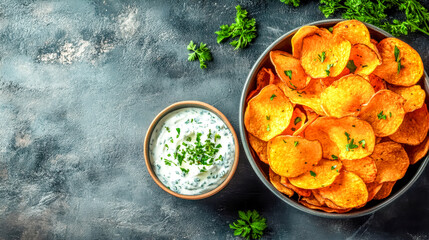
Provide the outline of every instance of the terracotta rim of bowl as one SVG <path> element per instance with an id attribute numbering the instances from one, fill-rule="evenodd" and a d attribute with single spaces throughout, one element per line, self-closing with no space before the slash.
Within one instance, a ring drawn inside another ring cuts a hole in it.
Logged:
<path id="1" fill-rule="evenodd" d="M 198 101 L 180 101 L 182 102 L 177 102 L 167 107 L 160 112 L 153 120 L 148 128 L 144 141 L 144 156 L 147 169 L 150 175 L 157 185 L 162 189 L 168 193 L 176 197 L 189 200 L 197 200 L 206 198 L 211 196 L 217 193 L 225 187 L 230 181 L 234 175 L 238 165 L 239 157 L 239 144 L 237 135 L 229 121 L 219 110 L 212 106 L 206 103 Z M 216 114 L 226 125 L 231 132 L 233 136 L 234 140 L 235 150 L 234 162 L 230 171 L 226 179 L 218 186 L 214 189 L 206 193 L 201 194 L 197 195 L 186 195 L 177 193 L 167 188 L 158 178 L 152 169 L 152 166 L 149 159 L 149 146 L 150 138 L 152 134 L 153 130 L 161 119 L 167 114 L 175 110 L 188 107 L 195 107 L 204 109 Z"/>
<path id="2" fill-rule="evenodd" d="M 276 196 L 280 199 L 296 209 L 315 216 L 330 218 L 342 219 L 359 217 L 374 213 L 386 206 L 398 198 L 410 188 L 419 177 L 421 175 L 429 161 L 429 155 L 420 160 L 420 164 L 414 176 L 400 189 L 376 205 L 369 208 L 352 212 L 337 214 L 339 213 L 329 213 L 311 209 L 304 206 L 279 192 L 265 177 L 263 172 L 256 163 L 256 161 L 252 155 L 249 145 L 244 125 L 244 112 L 246 104 L 246 97 L 250 87 L 250 82 L 256 75 L 262 64 L 264 57 L 279 44 L 289 37 L 297 32 L 302 26 L 311 25 L 322 27 L 332 26 L 341 21 L 345 21 L 345 19 L 327 19 L 308 23 L 287 32 L 278 38 L 268 46 L 255 62 L 248 75 L 244 84 L 241 97 L 239 113 L 239 129 L 244 151 L 247 158 L 252 168 L 262 183 Z M 381 29 L 373 25 L 364 22 L 368 29 L 386 37 L 393 37 L 392 35 Z M 429 94 L 429 78 L 425 70 L 422 78 L 424 78 L 423 83 L 426 93 Z"/>

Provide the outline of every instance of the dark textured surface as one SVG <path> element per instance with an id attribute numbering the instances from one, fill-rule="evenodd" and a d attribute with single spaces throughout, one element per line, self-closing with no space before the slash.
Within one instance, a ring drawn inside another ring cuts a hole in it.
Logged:
<path id="1" fill-rule="evenodd" d="M 199 100 L 214 105 L 229 118 L 234 127 L 238 130 L 238 105 L 242 87 L 249 70 L 257 58 L 270 43 L 289 30 L 304 24 L 324 18 L 317 8 L 317 1 L 310 1 L 296 10 L 277 1 L 155 1 L 62 1 L 3 0 L 0 6 L 0 239 L 173 239 L 233 239 L 232 231 L 227 227 L 237 216 L 237 210 L 258 209 L 268 220 L 266 239 L 346 238 L 369 239 L 429 239 L 429 175 L 426 170 L 411 189 L 391 205 L 370 216 L 346 220 L 323 219 L 297 211 L 279 200 L 264 187 L 253 172 L 243 153 L 235 176 L 228 186 L 218 194 L 206 200 L 190 201 L 174 198 L 158 188 L 147 173 L 142 156 L 144 135 L 153 117 L 166 106 L 179 100 Z M 238 2 L 258 21 L 258 38 L 245 50 L 235 51 L 227 44 L 218 45 L 214 33 L 220 25 L 232 23 Z M 196 62 L 187 62 L 186 46 L 190 40 L 206 42 L 212 50 L 214 59 L 207 70 L 201 70 Z M 413 46 L 422 56 L 426 69 L 429 69 L 429 37 L 415 33 L 402 38 Z"/>

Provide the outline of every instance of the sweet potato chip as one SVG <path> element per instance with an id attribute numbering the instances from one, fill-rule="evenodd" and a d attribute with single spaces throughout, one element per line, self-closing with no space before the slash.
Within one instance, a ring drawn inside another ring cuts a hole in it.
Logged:
<path id="1" fill-rule="evenodd" d="M 300 136 L 304 132 L 306 127 L 313 123 L 319 116 L 318 114 L 313 111 L 309 108 L 305 106 L 303 106 L 304 109 L 306 113 L 307 122 L 306 122 L 297 130 L 293 133 L 293 136 Z"/>
<path id="2" fill-rule="evenodd" d="M 361 205 L 367 202 L 368 196 L 368 192 L 365 184 L 361 178 L 355 174 L 347 171 L 342 171 L 341 173 L 334 182 L 334 183 L 327 187 L 319 189 L 318 192 L 321 196 L 329 200 L 334 204 L 341 208 L 353 208 Z"/>
<path id="3" fill-rule="evenodd" d="M 291 88 L 298 89 L 302 89 L 306 87 L 309 83 L 311 79 L 305 72 L 301 65 L 300 60 L 293 57 L 288 53 L 281 51 L 270 51 L 270 57 L 271 61 L 275 68 L 277 74 L 283 82 L 287 84 Z"/>
<path id="4" fill-rule="evenodd" d="M 302 197 L 307 197 L 311 196 L 311 190 L 308 190 L 297 187 L 291 184 L 288 178 L 286 177 L 281 177 L 281 178 L 280 182 L 285 186 L 291 189 L 295 192 Z"/>
<path id="5" fill-rule="evenodd" d="M 270 79 L 270 84 L 272 84 L 276 85 L 283 82 L 282 81 L 277 75 L 273 78 L 272 82 Z"/>
<path id="6" fill-rule="evenodd" d="M 426 95 L 425 91 L 422 89 L 420 85 L 416 85 L 408 87 L 402 87 L 390 85 L 388 89 L 398 94 L 404 98 L 405 100 L 404 104 L 404 108 L 405 112 L 411 112 L 422 107 L 425 101 Z"/>
<path id="7" fill-rule="evenodd" d="M 320 79 L 324 87 L 329 87 L 331 84 L 345 76 L 350 74 L 350 70 L 348 68 L 344 68 L 342 73 L 339 75 L 335 77 L 330 77 L 322 78 Z"/>
<path id="8" fill-rule="evenodd" d="M 302 199 L 298 201 L 303 205 L 311 209 L 317 210 L 321 210 L 325 212 L 334 213 L 344 213 L 349 211 L 352 209 L 333 209 L 325 206 L 315 205 L 311 204 L 307 198 L 302 198 Z"/>
<path id="9" fill-rule="evenodd" d="M 383 184 L 384 183 L 378 183 L 375 182 L 371 183 L 366 183 L 368 194 L 368 202 L 371 201 L 381 188 L 382 188 Z"/>
<path id="10" fill-rule="evenodd" d="M 261 161 L 267 164 L 268 164 L 267 153 L 267 142 L 261 140 L 257 138 L 250 134 L 249 133 L 248 138 L 249 142 L 251 146 L 255 152 L 258 156 Z"/>
<path id="11" fill-rule="evenodd" d="M 314 189 L 323 188 L 328 186 L 332 184 L 340 173 L 339 172 L 342 167 L 342 163 L 339 161 L 334 161 L 323 159 L 309 171 L 297 177 L 293 178 L 289 178 L 290 183 L 295 186 L 304 189 Z"/>
<path id="12" fill-rule="evenodd" d="M 361 43 L 366 44 L 370 43 L 370 34 L 367 28 L 362 22 L 355 20 L 346 20 L 348 21 L 343 21 L 336 24 L 333 28 L 333 34 L 336 35 L 340 36 L 347 40 L 352 44 L 357 44 Z"/>
<path id="13" fill-rule="evenodd" d="M 303 26 L 295 33 L 291 40 L 292 50 L 293 55 L 294 57 L 299 59 L 301 58 L 302 46 L 302 40 L 307 36 L 314 34 L 319 28 L 315 26 Z"/>
<path id="14" fill-rule="evenodd" d="M 377 174 L 377 170 L 375 162 L 372 158 L 368 157 L 364 157 L 366 158 L 351 160 L 342 160 L 343 166 L 346 171 L 352 172 L 359 176 L 365 183 L 369 183 L 373 182 L 376 178 Z"/>
<path id="15" fill-rule="evenodd" d="M 279 175 L 287 177 L 295 177 L 308 171 L 322 159 L 322 149 L 320 143 L 317 141 L 311 141 L 301 137 L 289 136 L 278 136 L 268 141 L 268 159 L 271 169 Z"/>
<path id="16" fill-rule="evenodd" d="M 274 75 L 271 69 L 263 68 L 258 72 L 257 77 L 256 83 L 257 85 L 256 89 L 259 90 L 260 90 L 266 86 L 269 85 L 270 81 L 271 81 L 274 79 Z"/>
<path id="17" fill-rule="evenodd" d="M 370 42 L 375 45 L 379 44 L 378 43 L 378 41 L 374 39 L 371 38 Z"/>
<path id="18" fill-rule="evenodd" d="M 321 115 L 325 115 L 325 114 L 321 106 L 321 102 L 320 98 L 321 94 L 325 88 L 321 83 L 320 79 L 312 79 L 307 87 L 301 90 L 297 90 L 289 87 L 285 84 L 280 84 L 279 86 L 283 91 L 285 95 L 289 98 L 292 103 L 307 106 L 314 110 L 317 114 Z"/>
<path id="19" fill-rule="evenodd" d="M 267 141 L 283 132 L 289 124 L 293 113 L 293 107 L 290 101 L 276 85 L 268 85 L 260 91 L 260 93 L 249 101 L 245 114 L 244 119 L 245 126 L 247 131 L 256 137 L 264 141 Z"/>
<path id="20" fill-rule="evenodd" d="M 416 163 L 424 157 L 427 153 L 429 149 L 429 134 L 424 141 L 418 145 L 417 146 L 413 146 L 405 145 L 404 147 L 408 155 L 410 162 L 410 164 L 414 164 Z"/>
<path id="21" fill-rule="evenodd" d="M 248 95 L 246 99 L 246 103 L 248 103 L 250 100 L 251 99 L 259 93 L 259 90 L 254 89 L 256 90 L 251 91 Z"/>
<path id="22" fill-rule="evenodd" d="M 350 55 L 351 47 L 350 42 L 338 36 L 332 35 L 331 33 L 318 29 L 313 35 L 305 37 L 303 40 L 301 62 L 303 68 L 308 75 L 313 78 L 337 77 L 341 73 L 346 66 Z"/>
<path id="23" fill-rule="evenodd" d="M 404 176 L 408 168 L 409 164 L 409 160 L 407 154 L 401 144 L 390 141 L 391 142 L 384 142 L 380 143 L 375 146 L 374 151 L 371 157 L 375 161 L 377 169 L 377 176 L 375 182 L 380 183 L 399 180 Z"/>
<path id="24" fill-rule="evenodd" d="M 414 85 L 419 81 L 423 74 L 424 69 L 422 60 L 418 52 L 406 43 L 396 38 L 384 38 L 377 46 L 378 49 L 382 58 L 382 64 L 375 69 L 373 73 L 383 79 L 387 82 L 395 85 L 404 86 L 410 86 Z"/>
<path id="25" fill-rule="evenodd" d="M 313 194 L 312 194 L 308 197 L 303 197 L 299 200 L 301 200 L 309 204 L 316 206 L 322 206 L 322 204 L 317 200 Z"/>
<path id="26" fill-rule="evenodd" d="M 353 69 L 355 74 L 369 75 L 370 74 L 375 70 L 375 68 L 381 64 L 381 59 L 375 50 L 364 44 L 359 43 L 354 45 L 353 46 L 351 50 L 348 66 L 349 67 Z"/>
<path id="27" fill-rule="evenodd" d="M 406 114 L 402 123 L 398 129 L 395 133 L 389 136 L 389 138 L 396 142 L 411 145 L 417 145 L 424 141 L 427 135 L 429 128 L 429 115 L 428 110 L 426 104 L 424 104 L 423 107 L 412 112 Z"/>
<path id="28" fill-rule="evenodd" d="M 363 105 L 361 112 L 359 115 L 360 118 L 370 123 L 374 131 L 376 136 L 381 137 L 388 136 L 396 132 L 399 127 L 402 123 L 405 113 L 403 106 L 404 99 L 399 95 L 389 90 L 381 90 L 374 94 L 373 96 L 367 104 Z"/>
<path id="29" fill-rule="evenodd" d="M 294 195 L 294 191 L 288 188 L 280 183 L 281 176 L 280 176 L 274 172 L 270 169 L 269 170 L 269 175 L 270 181 L 276 189 L 280 192 L 285 194 L 290 197 L 291 197 Z"/>
<path id="30" fill-rule="evenodd" d="M 373 74 L 370 74 L 369 77 L 369 81 L 372 86 L 373 87 L 375 92 L 377 92 L 381 90 L 386 89 L 386 84 L 384 80 L 377 76 Z"/>
<path id="31" fill-rule="evenodd" d="M 335 117 L 340 118 L 344 116 L 354 116 L 358 115 L 362 105 L 365 103 L 367 103 L 374 93 L 374 90 L 370 83 L 359 75 L 351 74 L 336 81 L 323 91 L 321 95 L 321 102 L 323 109 L 327 115 Z"/>
<path id="32" fill-rule="evenodd" d="M 306 120 L 306 116 L 299 108 L 295 108 L 293 113 L 292 118 L 289 125 L 286 130 L 281 134 L 283 135 L 292 135 L 299 129 L 300 129 Z"/>
<path id="33" fill-rule="evenodd" d="M 394 182 L 387 182 L 383 183 L 383 184 L 381 188 L 374 197 L 374 199 L 379 200 L 386 198 L 389 196 L 396 182 L 397 181 L 392 181 Z"/>
<path id="34" fill-rule="evenodd" d="M 332 117 L 320 117 L 305 129 L 304 134 L 305 138 L 311 140 L 317 140 L 321 143 L 323 151 L 323 158 L 330 159 L 334 156 L 340 159 L 360 159 L 370 155 L 374 149 L 375 141 L 374 133 L 370 125 L 366 122 L 355 117 L 344 117 L 339 119 Z"/>

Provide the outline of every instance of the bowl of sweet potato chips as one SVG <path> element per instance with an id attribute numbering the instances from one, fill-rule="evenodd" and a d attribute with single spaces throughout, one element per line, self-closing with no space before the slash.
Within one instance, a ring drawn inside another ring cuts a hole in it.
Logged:
<path id="1" fill-rule="evenodd" d="M 429 161 L 427 153 L 429 148 L 428 78 L 419 53 L 409 45 L 378 28 L 355 20 L 329 20 L 311 23 L 286 33 L 271 45 L 256 62 L 247 79 L 241 99 L 240 112 L 240 130 L 245 152 L 254 170 L 263 183 L 278 197 L 295 208 L 314 215 L 337 218 L 357 217 L 372 213 L 387 205 L 401 195 L 416 181 Z"/>

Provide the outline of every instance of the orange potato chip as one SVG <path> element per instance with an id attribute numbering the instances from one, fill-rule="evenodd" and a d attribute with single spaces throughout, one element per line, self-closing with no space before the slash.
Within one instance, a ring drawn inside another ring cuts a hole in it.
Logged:
<path id="1" fill-rule="evenodd" d="M 267 142 L 261 140 L 257 138 L 250 134 L 249 133 L 248 138 L 249 142 L 251 146 L 255 152 L 258 156 L 261 161 L 267 164 L 268 164 L 267 153 Z"/>
<path id="2" fill-rule="evenodd" d="M 366 203 L 368 198 L 368 192 L 365 184 L 361 178 L 355 174 L 347 171 L 342 171 L 341 173 L 334 182 L 334 183 L 327 187 L 319 189 L 318 192 L 321 196 L 333 202 L 332 203 L 341 208 L 354 208 Z"/>
<path id="3" fill-rule="evenodd" d="M 323 86 L 328 87 L 333 83 L 338 80 L 345 76 L 350 74 L 350 70 L 348 68 L 344 68 L 341 74 L 335 77 L 330 77 L 322 78 L 320 79 L 323 85 Z"/>
<path id="4" fill-rule="evenodd" d="M 290 101 L 276 85 L 269 85 L 261 90 L 259 94 L 250 100 L 246 109 L 244 119 L 245 126 L 247 131 L 256 137 L 264 141 L 267 141 L 283 132 L 289 124 L 293 113 L 293 107 Z"/>
<path id="5" fill-rule="evenodd" d="M 352 44 L 356 44 L 360 43 L 367 44 L 371 42 L 370 39 L 370 34 L 367 28 L 362 22 L 355 20 L 346 20 L 348 21 L 343 21 L 336 24 L 333 28 L 333 34 L 339 36 L 340 36 L 347 40 Z"/>
<path id="6" fill-rule="evenodd" d="M 331 200 L 327 199 L 325 199 L 325 202 L 326 206 L 330 208 L 330 209 L 343 210 L 350 209 L 352 208 L 348 208 L 340 207 L 332 202 Z"/>
<path id="7" fill-rule="evenodd" d="M 287 177 L 296 177 L 303 173 L 308 171 L 322 159 L 322 149 L 320 143 L 317 141 L 311 141 L 301 137 L 291 136 L 285 136 L 281 135 L 271 139 L 268 143 L 268 159 L 271 169 L 279 175 Z"/>
<path id="8" fill-rule="evenodd" d="M 383 183 L 378 183 L 374 182 L 372 183 L 366 183 L 368 194 L 368 202 L 371 201 L 382 187 L 383 185 Z"/>
<path id="9" fill-rule="evenodd" d="M 307 197 L 311 196 L 311 191 L 309 190 L 303 189 L 295 186 L 291 184 L 287 177 L 281 177 L 281 178 L 280 182 L 285 186 L 291 189 L 296 192 L 296 193 L 302 197 Z"/>
<path id="10" fill-rule="evenodd" d="M 375 92 L 377 92 L 379 91 L 387 88 L 386 85 L 385 81 L 377 76 L 373 74 L 370 74 L 369 77 L 369 81 L 372 86 L 373 87 Z"/>
<path id="11" fill-rule="evenodd" d="M 308 197 L 303 197 L 299 200 L 301 200 L 309 204 L 316 206 L 322 206 L 322 204 L 317 200 L 313 194 L 312 194 Z"/>
<path id="12" fill-rule="evenodd" d="M 371 38 L 370 41 L 372 44 L 377 45 L 378 43 L 378 41 L 374 39 Z"/>
<path id="13" fill-rule="evenodd" d="M 272 81 L 270 81 L 270 84 L 272 84 L 276 85 L 283 82 L 282 81 L 276 74 Z"/>
<path id="14" fill-rule="evenodd" d="M 336 81 L 323 91 L 321 95 L 321 101 L 322 107 L 326 114 L 329 116 L 340 118 L 344 116 L 358 115 L 362 105 L 367 102 L 374 95 L 374 90 L 370 83 L 359 75 L 351 74 Z"/>
<path id="15" fill-rule="evenodd" d="M 259 93 L 259 90 L 255 89 L 256 90 L 251 91 L 248 95 L 246 99 L 246 103 L 248 103 L 250 100 L 251 99 Z"/>
<path id="16" fill-rule="evenodd" d="M 323 188 L 328 186 L 332 184 L 340 173 L 339 172 L 342 167 L 342 163 L 339 161 L 334 161 L 323 159 L 309 171 L 297 177 L 289 178 L 290 183 L 295 186 L 304 189 L 314 189 Z"/>
<path id="17" fill-rule="evenodd" d="M 280 183 L 281 176 L 278 175 L 270 169 L 269 170 L 269 175 L 270 181 L 273 185 L 278 191 L 287 195 L 287 196 L 291 197 L 294 195 L 294 191 L 288 188 Z"/>
<path id="18" fill-rule="evenodd" d="M 404 86 L 410 86 L 414 85 L 419 81 L 423 74 L 424 69 L 422 60 L 418 52 L 406 43 L 396 38 L 384 38 L 377 46 L 378 49 L 382 58 L 382 64 L 375 69 L 373 73 L 383 79 L 387 82 L 395 85 Z"/>
<path id="19" fill-rule="evenodd" d="M 289 87 L 285 84 L 280 84 L 279 86 L 283 91 L 285 95 L 289 98 L 292 103 L 307 106 L 314 110 L 317 114 L 321 115 L 325 115 L 325 114 L 321 106 L 321 102 L 320 98 L 321 94 L 325 88 L 324 87 L 319 79 L 312 79 L 307 87 L 301 90 L 297 90 Z"/>
<path id="20" fill-rule="evenodd" d="M 395 181 L 401 179 L 405 174 L 408 168 L 409 164 L 409 160 L 407 154 L 401 144 L 390 141 L 391 142 L 384 142 L 380 143 L 375 146 L 374 151 L 371 157 L 375 162 L 377 169 L 377 176 L 375 182 L 380 183 Z"/>
<path id="21" fill-rule="evenodd" d="M 283 135 L 292 135 L 299 129 L 300 129 L 306 120 L 306 116 L 299 108 L 295 108 L 293 113 L 292 118 L 289 125 L 286 130 L 281 134 Z"/>
<path id="22" fill-rule="evenodd" d="M 358 43 L 358 44 L 353 45 L 352 49 L 351 50 L 348 66 L 354 69 L 353 73 L 358 74 L 368 75 L 371 74 L 375 69 L 375 68 L 381 64 L 381 59 L 375 50 L 368 46 L 367 45 Z"/>
<path id="23" fill-rule="evenodd" d="M 319 203 L 323 206 L 323 205 L 326 206 L 326 199 L 319 194 L 318 191 L 319 190 L 312 190 L 312 193 L 313 195 Z"/>
<path id="24" fill-rule="evenodd" d="M 321 210 L 325 212 L 334 213 L 344 213 L 349 211 L 352 209 L 334 209 L 324 206 L 318 205 L 314 205 L 310 203 L 309 202 L 311 201 L 307 199 L 309 198 L 303 198 L 299 200 L 300 203 L 305 206 L 311 209 L 317 210 Z"/>
<path id="25" fill-rule="evenodd" d="M 411 112 L 422 107 L 425 101 L 426 95 L 425 91 L 422 89 L 420 85 L 415 85 L 408 87 L 402 87 L 390 85 L 388 89 L 398 94 L 404 98 L 405 100 L 404 104 L 404 108 L 405 112 Z"/>
<path id="26" fill-rule="evenodd" d="M 263 68 L 258 72 L 257 77 L 256 83 L 257 85 L 256 89 L 259 90 L 260 90 L 266 86 L 269 85 L 270 81 L 271 81 L 274 79 L 274 75 L 271 69 Z"/>
<path id="27" fill-rule="evenodd" d="M 345 159 L 360 159 L 370 155 L 374 149 L 375 141 L 374 133 L 372 127 L 366 122 L 355 117 L 344 117 L 339 119 L 332 117 L 320 117 L 305 129 L 304 134 L 305 138 L 311 140 L 317 140 L 321 143 L 323 151 L 323 158 L 328 159 L 334 158 Z"/>
<path id="28" fill-rule="evenodd" d="M 389 196 L 396 182 L 397 181 L 392 181 L 394 182 L 387 182 L 383 183 L 383 184 L 381 188 L 374 197 L 374 199 L 379 200 L 383 199 Z"/>
<path id="29" fill-rule="evenodd" d="M 292 50 L 293 56 L 298 59 L 301 58 L 302 46 L 302 40 L 307 36 L 314 34 L 319 28 L 315 26 L 303 26 L 295 33 L 291 40 Z"/>
<path id="30" fill-rule="evenodd" d="M 293 133 L 293 136 L 300 136 L 305 131 L 306 127 L 313 123 L 319 116 L 318 114 L 313 111 L 309 108 L 305 106 L 303 106 L 304 109 L 306 113 L 307 122 L 303 124 L 300 128 Z"/>
<path id="31" fill-rule="evenodd" d="M 367 104 L 364 104 L 359 115 L 360 118 L 370 123 L 374 131 L 376 136 L 381 137 L 388 136 L 396 132 L 399 127 L 402 123 L 405 113 L 403 106 L 404 99 L 399 95 L 389 90 L 381 90 L 374 94 L 373 96 Z"/>
<path id="32" fill-rule="evenodd" d="M 270 51 L 270 58 L 272 63 L 275 67 L 276 72 L 282 81 L 288 85 L 288 87 L 296 89 L 302 89 L 306 87 L 309 83 L 311 79 L 305 72 L 301 65 L 300 60 L 293 57 L 288 53 L 281 51 Z"/>
<path id="33" fill-rule="evenodd" d="M 417 145 L 424 141 L 427 135 L 429 128 L 429 115 L 428 110 L 426 104 L 424 104 L 423 107 L 412 112 L 406 113 L 403 122 L 395 133 L 389 136 L 390 139 L 396 142 L 411 145 Z"/>
<path id="34" fill-rule="evenodd" d="M 410 162 L 410 164 L 414 164 L 416 163 L 424 157 L 427 153 L 429 149 L 429 134 L 424 141 L 420 144 L 416 146 L 405 145 L 404 147 L 408 155 Z"/>
<path id="35" fill-rule="evenodd" d="M 366 158 L 351 160 L 342 160 L 342 162 L 343 166 L 346 171 L 352 172 L 359 176 L 366 183 L 370 183 L 375 181 L 377 174 L 377 168 L 375 162 L 372 158 L 368 157 L 364 157 Z"/>
<path id="36" fill-rule="evenodd" d="M 336 36 L 326 31 L 323 31 L 319 29 L 313 35 L 305 37 L 303 40 L 301 62 L 303 68 L 310 77 L 315 78 L 335 77 L 339 75 L 347 65 L 351 49 L 351 45 L 349 41 L 345 40 L 341 37 Z"/>

